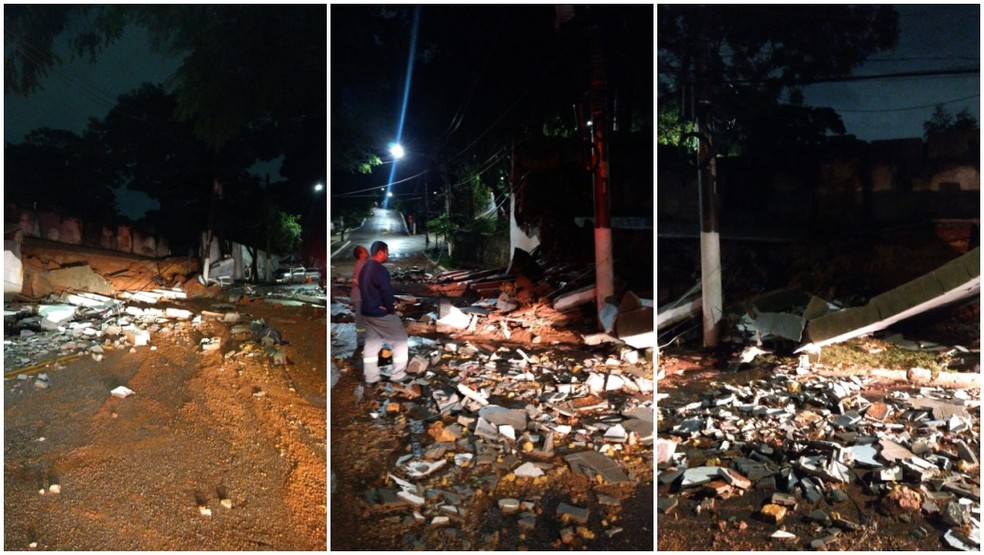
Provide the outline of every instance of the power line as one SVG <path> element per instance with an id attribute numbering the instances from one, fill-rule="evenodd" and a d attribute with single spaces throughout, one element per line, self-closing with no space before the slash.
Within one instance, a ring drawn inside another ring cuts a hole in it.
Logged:
<path id="1" fill-rule="evenodd" d="M 860 113 L 874 113 L 895 112 L 915 110 L 928 108 L 943 104 L 944 105 L 968 100 L 981 97 L 978 93 L 970 96 L 924 105 L 899 108 L 877 109 L 844 109 L 834 108 L 837 112 Z"/>
<path id="2" fill-rule="evenodd" d="M 365 189 L 340 193 L 331 196 L 348 196 L 363 192 L 370 191 L 382 188 L 385 189 L 386 186 L 377 185 Z M 404 182 L 421 176 L 429 172 L 429 169 L 409 177 L 390 183 L 389 185 L 392 185 Z"/>

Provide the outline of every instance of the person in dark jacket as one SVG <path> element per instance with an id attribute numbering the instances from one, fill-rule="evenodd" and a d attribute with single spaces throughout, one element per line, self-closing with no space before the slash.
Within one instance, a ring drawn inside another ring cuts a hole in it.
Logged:
<path id="1" fill-rule="evenodd" d="M 407 379 L 406 369 L 408 362 L 408 337 L 401 320 L 395 309 L 395 301 L 389 272 L 383 265 L 388 259 L 388 245 L 381 241 L 376 241 L 370 247 L 370 257 L 361 270 L 358 280 L 361 299 L 361 307 L 366 333 L 363 355 L 363 369 L 365 384 L 370 385 L 376 384 L 380 379 L 378 363 L 379 352 L 385 342 L 389 344 L 393 352 L 393 368 L 390 378 L 390 382 L 405 383 Z"/>

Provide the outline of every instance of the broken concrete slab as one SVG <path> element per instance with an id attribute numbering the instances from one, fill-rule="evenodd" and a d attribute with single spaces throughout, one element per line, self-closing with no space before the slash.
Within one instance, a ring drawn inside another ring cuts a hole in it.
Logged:
<path id="1" fill-rule="evenodd" d="M 657 507 L 660 513 L 665 514 L 669 514 L 678 504 L 678 499 L 675 497 L 659 497 L 657 500 Z"/>
<path id="2" fill-rule="evenodd" d="M 894 462 L 900 459 L 915 457 L 915 454 L 903 446 L 887 438 L 879 438 L 879 444 L 881 448 L 880 456 L 885 460 L 889 462 Z"/>
<path id="3" fill-rule="evenodd" d="M 595 301 L 595 287 L 591 285 L 560 296 L 556 298 L 553 304 L 554 310 L 563 312 Z"/>
<path id="4" fill-rule="evenodd" d="M 510 425 L 516 430 L 526 430 L 527 424 L 527 412 L 522 409 L 510 409 L 497 405 L 490 404 L 482 408 L 479 412 L 479 416 L 491 423 L 497 426 Z"/>
<path id="5" fill-rule="evenodd" d="M 52 292 L 73 291 L 85 291 L 108 295 L 112 295 L 114 291 L 111 283 L 92 269 L 89 265 L 78 265 L 76 266 L 68 266 L 44 272 L 44 276 Z M 35 291 L 35 296 L 41 296 Z"/>
<path id="6" fill-rule="evenodd" d="M 437 320 L 437 324 L 456 329 L 465 329 L 469 327 L 472 317 L 466 314 L 456 307 L 455 306 L 448 304 L 448 314 Z"/>
<path id="7" fill-rule="evenodd" d="M 825 346 L 885 329 L 895 323 L 927 311 L 943 307 L 980 296 L 980 246 L 969 252 L 931 272 L 875 297 L 864 306 L 835 311 L 810 321 L 807 330 L 811 342 L 801 347 L 796 352 L 811 352 Z"/>
<path id="8" fill-rule="evenodd" d="M 627 344 L 638 349 L 656 347 L 652 301 L 645 302 L 630 291 L 624 295 L 617 312 L 616 329 L 616 336 Z"/>
<path id="9" fill-rule="evenodd" d="M 946 420 L 955 416 L 962 419 L 969 420 L 970 416 L 962 402 L 957 403 L 943 400 L 924 397 L 914 397 L 909 402 L 912 407 L 918 409 L 929 409 L 932 413 L 934 419 L 939 420 Z"/>
<path id="10" fill-rule="evenodd" d="M 563 522 L 573 521 L 582 524 L 586 524 L 590 515 L 589 509 L 570 505 L 564 502 L 560 502 L 556 510 L 557 517 Z"/>
<path id="11" fill-rule="evenodd" d="M 681 487 L 687 488 L 704 484 L 719 476 L 720 467 L 703 466 L 699 467 L 688 468 L 684 470 Z"/>
<path id="12" fill-rule="evenodd" d="M 399 495 L 407 493 L 403 491 L 398 492 L 393 488 L 381 488 L 371 490 L 366 493 L 366 499 L 369 505 L 371 511 L 384 513 L 399 510 L 409 506 L 410 503 Z"/>
<path id="13" fill-rule="evenodd" d="M 751 323 L 750 328 L 752 332 L 757 332 L 760 339 L 780 338 L 789 340 L 799 343 L 802 338 L 803 331 L 806 325 L 806 321 L 803 317 L 788 313 L 770 312 L 764 312 L 758 314 Z"/>
<path id="14" fill-rule="evenodd" d="M 964 440 L 957 440 L 955 443 L 960 459 L 968 463 L 973 466 L 978 464 L 978 458 L 977 454 L 980 450 L 971 449 Z"/>
<path id="15" fill-rule="evenodd" d="M 613 484 L 624 483 L 630 483 L 629 478 L 614 460 L 596 451 L 583 451 L 565 456 L 565 460 L 576 474 L 584 475 L 592 479 L 600 475 L 605 482 Z"/>

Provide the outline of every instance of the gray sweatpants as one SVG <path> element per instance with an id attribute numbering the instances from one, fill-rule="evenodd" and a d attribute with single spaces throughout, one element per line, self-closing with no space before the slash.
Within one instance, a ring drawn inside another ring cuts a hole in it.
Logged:
<path id="1" fill-rule="evenodd" d="M 365 343 L 366 331 L 364 319 L 365 319 L 361 312 L 361 299 L 357 299 L 353 298 L 353 304 L 355 316 L 355 327 L 357 343 L 357 347 L 359 348 L 363 347 Z"/>
<path id="2" fill-rule="evenodd" d="M 379 381 L 378 354 L 384 343 L 388 343 L 393 350 L 393 370 L 390 377 L 390 381 L 400 381 L 406 377 L 406 368 L 408 364 L 408 336 L 401 320 L 397 314 L 389 314 L 382 317 L 363 316 L 363 320 L 366 330 L 366 336 L 363 354 L 363 365 L 364 379 L 367 384 L 372 384 Z"/>

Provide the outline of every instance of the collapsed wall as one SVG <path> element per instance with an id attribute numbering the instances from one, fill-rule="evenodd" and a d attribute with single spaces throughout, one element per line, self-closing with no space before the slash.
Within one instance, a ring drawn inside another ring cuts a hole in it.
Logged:
<path id="1" fill-rule="evenodd" d="M 23 268 L 23 285 L 20 294 L 32 298 L 39 298 L 68 290 L 89 292 L 110 295 L 123 291 L 131 291 L 163 286 L 183 285 L 189 277 L 201 271 L 199 261 L 192 257 L 178 257 L 156 258 L 135 254 L 62 243 L 26 236 L 20 245 Z"/>

